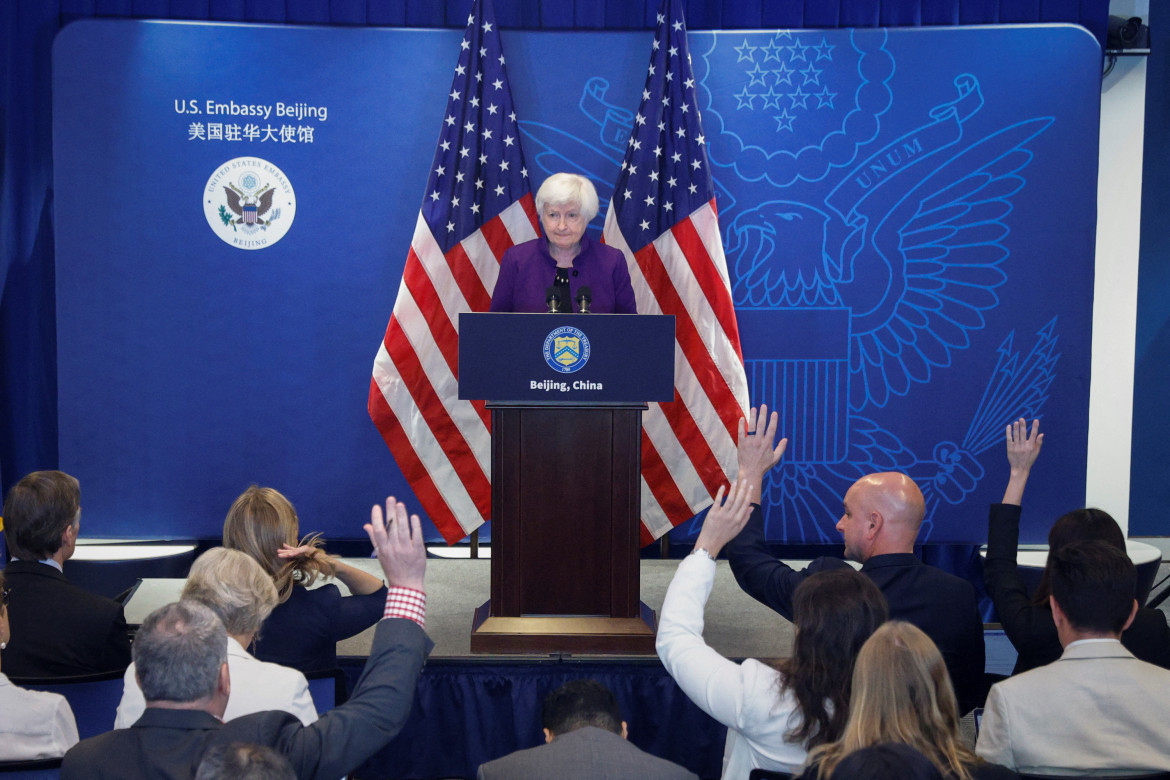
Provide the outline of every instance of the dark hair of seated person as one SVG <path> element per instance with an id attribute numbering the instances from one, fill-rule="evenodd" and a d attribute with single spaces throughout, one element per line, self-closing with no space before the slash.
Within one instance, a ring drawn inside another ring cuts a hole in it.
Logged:
<path id="1" fill-rule="evenodd" d="M 1049 555 L 1039 583 L 1032 597 L 1032 604 L 1048 606 L 1048 598 L 1051 593 L 1051 579 L 1052 555 L 1070 544 L 1081 541 L 1102 541 L 1123 552 L 1126 550 L 1125 536 L 1115 519 L 1106 511 L 1095 508 L 1082 508 L 1068 512 L 1057 519 L 1050 529 L 1048 536 Z"/>
<path id="2" fill-rule="evenodd" d="M 296 780 L 296 774 L 288 760 L 269 746 L 238 742 L 234 742 L 214 747 L 207 751 L 200 762 L 194 780 Z"/>
<path id="3" fill-rule="evenodd" d="M 60 471 L 37 471 L 26 475 L 10 489 L 5 499 L 2 513 L 9 552 L 15 558 L 26 561 L 40 561 L 52 557 L 60 548 L 64 531 L 77 519 L 80 508 L 80 488 L 77 478 Z"/>
<path id="4" fill-rule="evenodd" d="M 905 744 L 899 743 L 884 743 L 860 749 L 848 755 L 838 763 L 831 776 L 832 780 L 943 780 L 942 775 L 936 766 L 920 752 Z"/>
<path id="5" fill-rule="evenodd" d="M 543 701 L 541 715 L 542 727 L 555 735 L 562 735 L 582 727 L 591 726 L 620 735 L 622 719 L 619 705 L 613 693 L 599 682 L 589 679 L 581 679 L 568 682 L 548 694 Z"/>
<path id="6" fill-rule="evenodd" d="M 797 629 L 793 642 L 792 655 L 774 665 L 780 675 L 780 690 L 791 690 L 797 701 L 802 720 L 800 726 L 790 733 L 789 740 L 805 743 L 809 749 L 838 739 L 848 719 L 853 671 L 856 657 L 871 634 L 888 619 L 888 607 L 885 597 L 871 579 L 849 568 L 814 573 L 798 586 L 793 597 L 793 621 Z"/>
<path id="7" fill-rule="evenodd" d="M 1108 543 L 1099 541 L 1081 541 L 1067 545 L 1050 556 L 1052 596 L 1072 626 L 1082 632 L 1118 635 L 1122 632 L 1133 610 L 1136 587 L 1136 568 L 1126 554 Z"/>

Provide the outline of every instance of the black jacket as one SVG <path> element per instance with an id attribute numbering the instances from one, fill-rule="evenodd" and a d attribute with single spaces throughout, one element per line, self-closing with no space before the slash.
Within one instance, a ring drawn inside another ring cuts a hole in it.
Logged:
<path id="1" fill-rule="evenodd" d="M 866 561 L 860 570 L 877 585 L 887 599 L 891 619 L 904 620 L 918 627 L 932 639 L 944 657 L 962 713 L 981 705 L 985 695 L 984 684 L 985 651 L 982 624 L 974 587 L 964 579 L 925 564 L 911 553 L 877 555 Z M 726 548 L 728 560 L 738 583 L 747 593 L 792 621 L 792 598 L 797 586 L 812 573 L 850 565 L 841 559 L 821 557 L 815 560 L 805 569 L 796 571 L 774 557 L 769 551 L 764 537 L 763 516 L 759 505 L 754 505 L 750 519 L 743 530 Z"/>
<path id="2" fill-rule="evenodd" d="M 1031 596 L 1017 570 L 1017 555 L 1021 506 L 1007 504 L 992 504 L 990 508 L 987 557 L 984 566 L 985 587 L 992 600 L 1005 633 L 1018 653 L 1013 675 L 1054 662 L 1062 655 L 1062 649 L 1049 605 L 1032 605 Z M 1124 646 L 1140 660 L 1170 669 L 1170 630 L 1164 612 L 1149 608 L 1139 608 L 1131 625 L 1122 635 L 1121 640 Z"/>
<path id="3" fill-rule="evenodd" d="M 129 634 L 122 605 L 112 599 L 89 592 L 73 584 L 55 567 L 42 562 L 10 561 L 3 572 L 11 591 L 8 613 L 12 637 L 2 656 L 2 667 L 6 675 L 15 678 L 67 676 L 88 674 L 125 669 L 131 661 Z"/>

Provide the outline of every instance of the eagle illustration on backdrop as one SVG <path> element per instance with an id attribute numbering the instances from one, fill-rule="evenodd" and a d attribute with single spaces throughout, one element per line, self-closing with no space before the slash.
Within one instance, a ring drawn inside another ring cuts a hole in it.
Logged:
<path id="1" fill-rule="evenodd" d="M 266 226 L 271 220 L 262 219 L 271 209 L 275 192 L 274 188 L 269 185 L 252 196 L 230 184 L 224 187 L 229 209 L 238 216 L 233 222 L 238 225 L 244 224 Z"/>

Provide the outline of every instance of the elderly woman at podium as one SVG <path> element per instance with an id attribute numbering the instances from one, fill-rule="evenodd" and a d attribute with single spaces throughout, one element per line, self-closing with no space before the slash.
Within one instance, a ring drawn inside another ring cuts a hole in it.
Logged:
<path id="1" fill-rule="evenodd" d="M 586 227 L 599 211 L 599 200 L 593 184 L 584 176 L 558 172 L 546 179 L 536 194 L 535 202 L 543 230 L 542 236 L 511 248 L 504 253 L 490 308 L 491 312 L 520 312 L 539 313 L 552 310 L 566 312 L 584 310 L 596 313 L 635 314 L 637 309 L 625 256 L 619 251 L 586 236 Z M 555 308 L 549 302 L 555 296 Z"/>

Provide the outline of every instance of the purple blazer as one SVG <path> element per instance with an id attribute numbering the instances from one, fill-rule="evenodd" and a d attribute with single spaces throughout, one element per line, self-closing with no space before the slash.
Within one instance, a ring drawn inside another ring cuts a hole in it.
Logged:
<path id="1" fill-rule="evenodd" d="M 547 310 L 545 294 L 555 277 L 556 262 L 549 253 L 547 239 L 543 236 L 510 248 L 504 254 L 489 311 L 498 312 L 542 313 Z M 571 299 L 575 299 L 579 288 L 587 285 L 592 291 L 591 312 L 636 314 L 635 300 L 625 256 L 618 250 L 582 235 L 580 253 L 575 257 L 569 277 Z"/>

